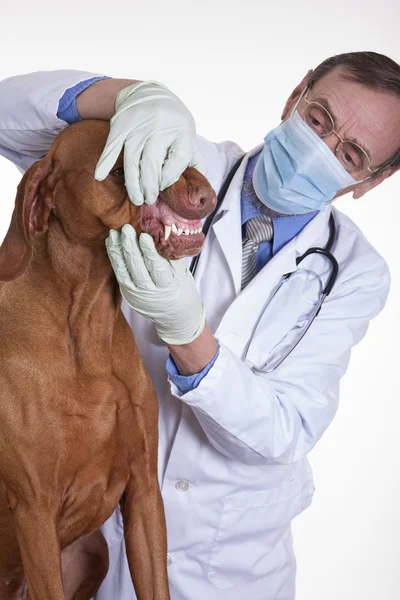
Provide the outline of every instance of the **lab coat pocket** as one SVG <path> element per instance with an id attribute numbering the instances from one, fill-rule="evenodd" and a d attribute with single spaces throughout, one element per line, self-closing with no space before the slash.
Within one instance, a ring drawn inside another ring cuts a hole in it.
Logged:
<path id="1" fill-rule="evenodd" d="M 219 528 L 215 538 L 208 569 L 208 578 L 217 588 L 226 589 L 255 579 L 264 577 L 282 568 L 286 558 L 284 546 L 281 540 L 292 519 L 310 505 L 313 492 L 312 480 L 303 481 L 298 477 L 279 487 L 245 495 L 233 495 L 225 497 Z"/>

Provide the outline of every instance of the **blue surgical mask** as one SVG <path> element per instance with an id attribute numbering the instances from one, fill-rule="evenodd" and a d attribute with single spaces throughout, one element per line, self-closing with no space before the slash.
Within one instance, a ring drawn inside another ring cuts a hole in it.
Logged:
<path id="1" fill-rule="evenodd" d="M 323 211 L 327 203 L 331 201 L 338 191 L 358 182 L 348 173 L 334 154 L 319 136 L 307 125 L 296 111 L 292 116 L 270 132 L 265 138 L 265 145 L 257 162 L 253 175 L 253 185 L 258 198 L 269 208 L 280 214 L 303 214 L 315 211 Z"/>

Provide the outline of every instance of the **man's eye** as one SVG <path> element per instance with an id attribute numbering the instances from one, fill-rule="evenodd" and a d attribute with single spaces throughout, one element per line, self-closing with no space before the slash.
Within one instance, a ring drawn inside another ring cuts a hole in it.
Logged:
<path id="1" fill-rule="evenodd" d="M 124 178 L 124 169 L 123 167 L 119 167 L 119 168 L 113 170 L 110 174 L 117 177 L 122 178 Z"/>
<path id="2" fill-rule="evenodd" d="M 367 167 L 366 158 L 361 151 L 356 145 L 349 141 L 345 141 L 340 144 L 336 150 L 337 156 L 344 167 L 350 172 L 357 170 L 362 170 Z"/>
<path id="3" fill-rule="evenodd" d="M 352 156 L 348 153 L 344 153 L 344 159 L 347 164 L 351 166 L 355 166 L 355 162 Z"/>
<path id="4" fill-rule="evenodd" d="M 324 136 L 328 133 L 330 128 L 329 117 L 324 113 L 323 109 L 318 106 L 314 105 L 308 105 L 305 111 L 305 120 L 308 126 L 316 133 L 320 136 Z"/>

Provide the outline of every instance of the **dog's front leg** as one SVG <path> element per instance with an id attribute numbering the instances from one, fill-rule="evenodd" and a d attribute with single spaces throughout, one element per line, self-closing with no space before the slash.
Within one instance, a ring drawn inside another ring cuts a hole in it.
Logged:
<path id="1" fill-rule="evenodd" d="M 29 600 L 64 600 L 64 596 L 62 583 L 60 549 L 55 517 L 47 507 L 27 505 L 17 502 L 13 509 L 16 533 L 22 560 L 24 572 L 28 587 L 28 594 Z"/>
<path id="2" fill-rule="evenodd" d="M 157 478 L 149 479 L 149 470 L 144 457 L 143 463 L 133 472 L 121 501 L 121 509 L 123 518 L 126 549 L 128 562 L 133 582 L 138 600 L 170 600 L 166 560 L 167 552 L 165 520 L 162 499 L 158 485 Z"/>

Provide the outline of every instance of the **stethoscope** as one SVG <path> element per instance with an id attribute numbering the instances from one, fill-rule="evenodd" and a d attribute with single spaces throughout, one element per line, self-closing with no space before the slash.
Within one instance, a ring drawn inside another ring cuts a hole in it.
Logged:
<path id="1" fill-rule="evenodd" d="M 317 303 L 309 317 L 307 324 L 303 327 L 299 336 L 282 355 L 271 365 L 266 364 L 260 367 L 250 364 L 249 365 L 254 373 L 266 374 L 270 373 L 280 366 L 289 356 L 295 349 L 303 338 L 320 312 L 323 303 L 330 294 L 338 276 L 339 265 L 332 253 L 332 249 L 336 239 L 336 224 L 332 213 L 329 219 L 329 237 L 325 247 L 312 247 L 296 259 L 296 267 L 307 257 L 313 254 L 317 254 L 326 258 L 330 264 L 330 274 L 326 284 L 321 293 Z M 218 195 L 216 206 L 214 210 L 207 218 L 203 226 L 203 234 L 206 236 L 216 214 L 222 204 L 230 184 L 244 157 L 241 157 L 231 170 L 224 182 Z M 284 283 L 288 281 L 294 272 L 291 272 L 284 275 L 271 296 L 264 305 L 256 322 L 253 327 L 251 334 L 243 352 L 242 360 L 248 363 L 247 357 L 249 349 L 254 337 L 259 324 L 266 310 Z M 191 273 L 194 275 L 198 265 L 200 254 L 198 254 L 192 261 L 190 268 Z"/>

